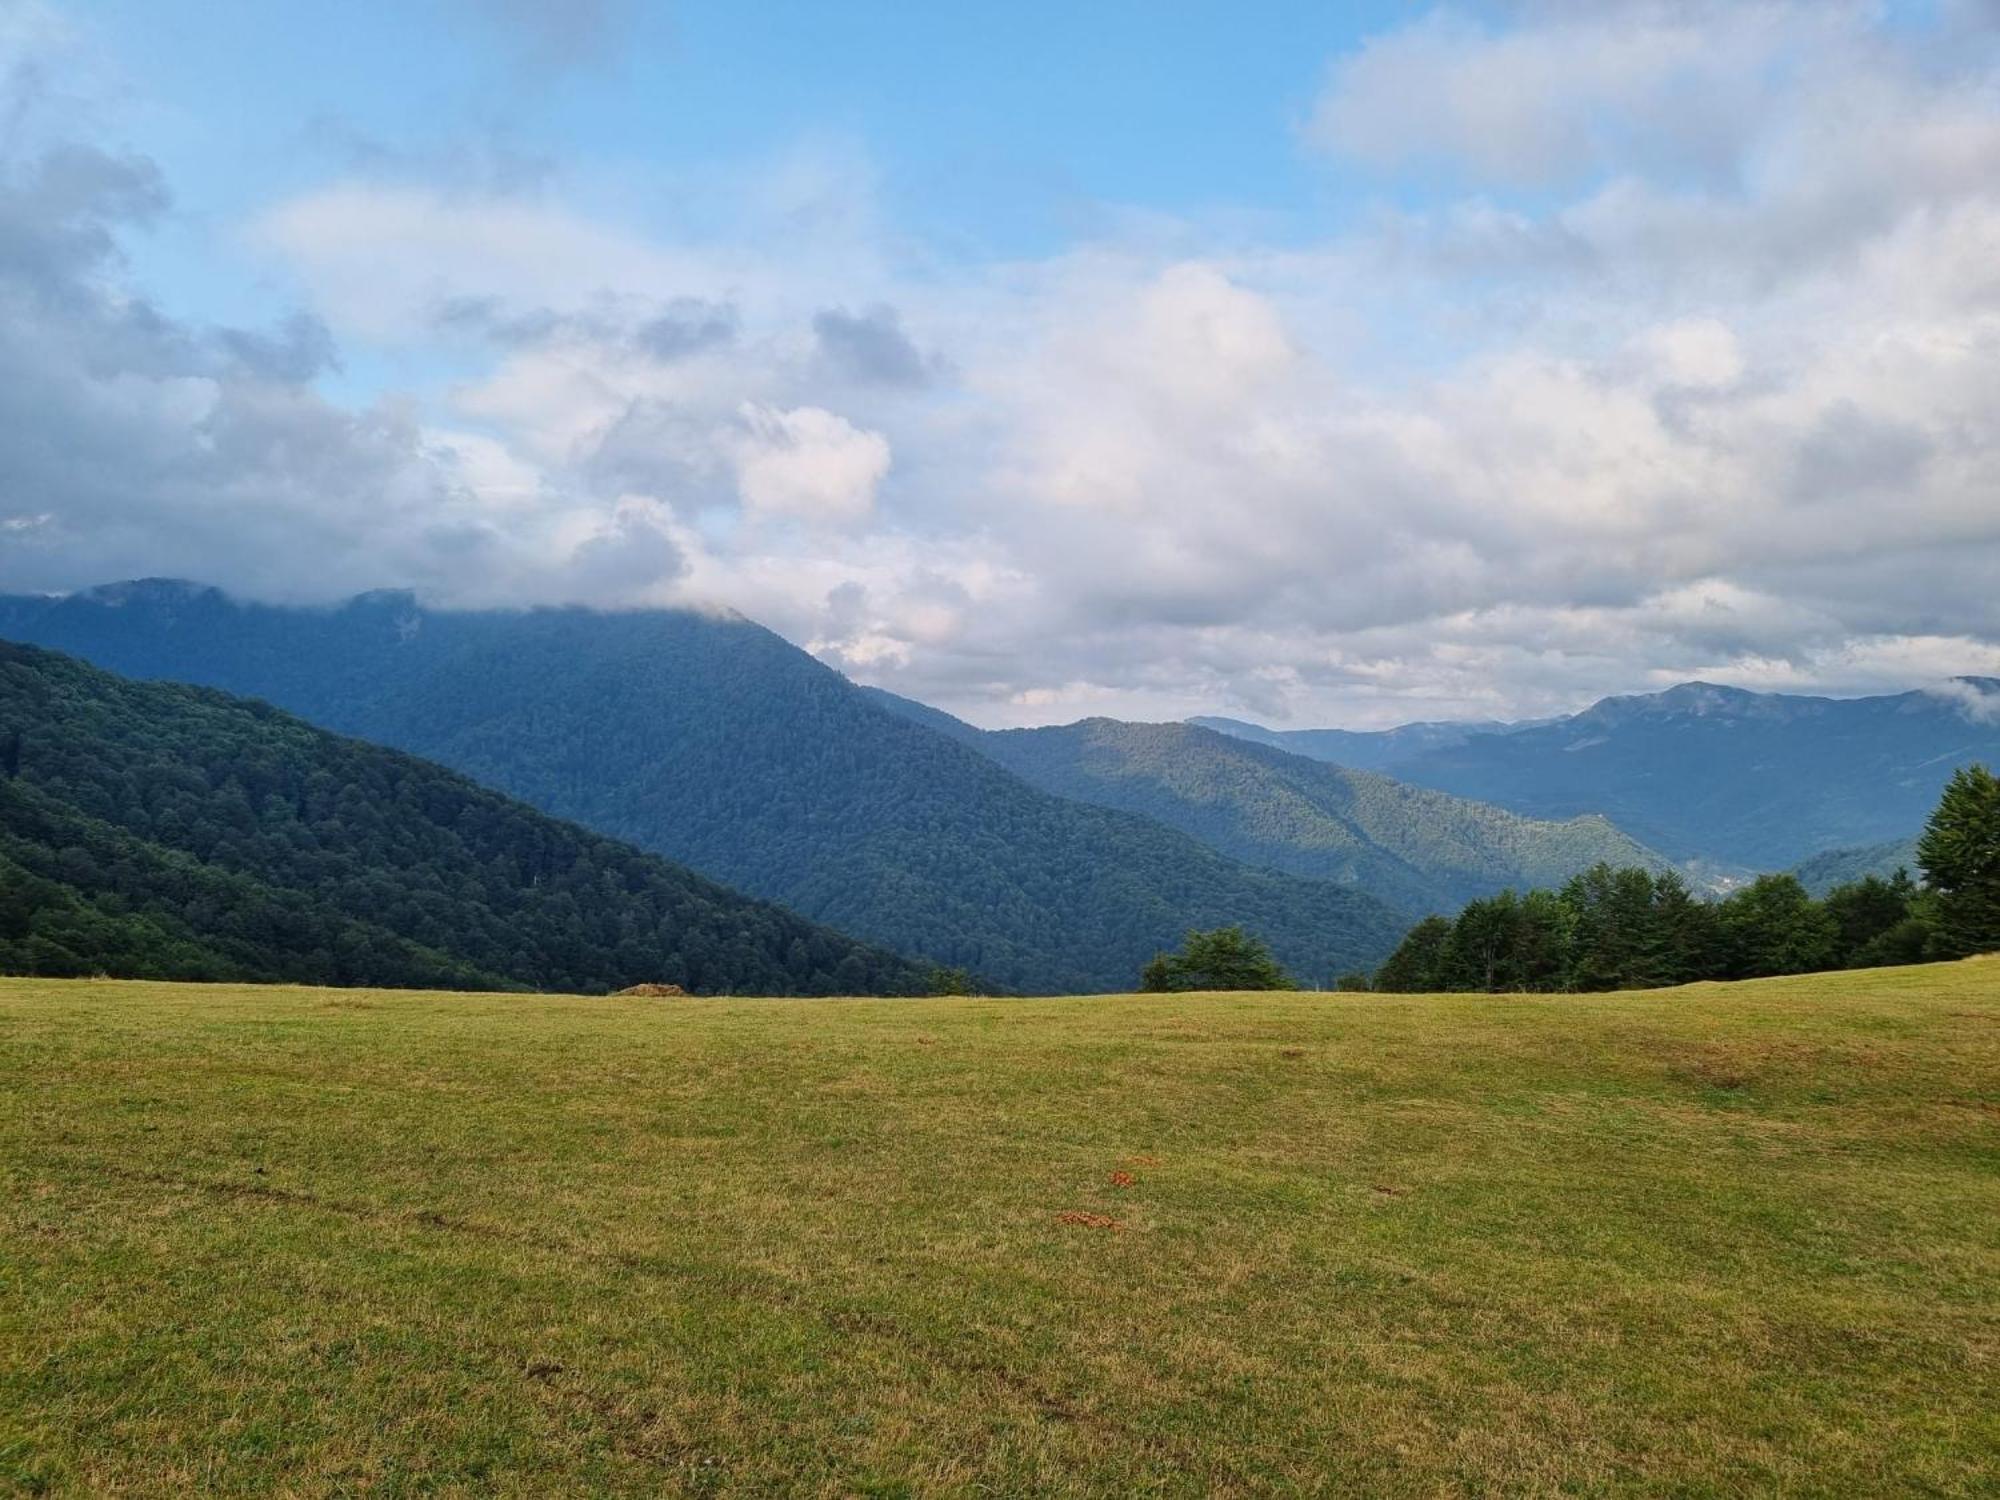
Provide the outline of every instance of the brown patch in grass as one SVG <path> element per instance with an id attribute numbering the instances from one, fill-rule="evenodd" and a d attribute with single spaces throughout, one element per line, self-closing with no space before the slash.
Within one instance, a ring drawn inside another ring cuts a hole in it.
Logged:
<path id="1" fill-rule="evenodd" d="M 1375 1183 L 1372 1190 L 1378 1194 L 1391 1197 L 1399 1197 L 1407 1195 L 1410 1190 L 1406 1187 L 1384 1183 Z"/>
<path id="2" fill-rule="evenodd" d="M 1099 1230 L 1122 1231 L 1126 1226 L 1124 1222 L 1109 1216 L 1081 1210 L 1064 1210 L 1055 1216 L 1057 1222 L 1062 1224 Z"/>
<path id="3" fill-rule="evenodd" d="M 1278 1050 L 1281 1058 L 1296 1060 L 1306 1056 L 1306 1049 L 1299 1047 L 1286 1047 Z"/>
<path id="4" fill-rule="evenodd" d="M 1109 1177 L 1110 1185 L 1115 1188 L 1123 1189 L 1133 1187 L 1137 1181 L 1132 1173 L 1124 1170 L 1114 1170 Z"/>

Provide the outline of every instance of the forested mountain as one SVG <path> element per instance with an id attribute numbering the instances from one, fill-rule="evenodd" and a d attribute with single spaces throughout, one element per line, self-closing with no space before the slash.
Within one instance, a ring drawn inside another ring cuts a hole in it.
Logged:
<path id="1" fill-rule="evenodd" d="M 1599 862 L 1662 869 L 1667 863 L 1600 817 L 1584 816 L 1561 822 L 1538 821 L 1441 792 L 1314 760 L 1188 724 L 1137 724 L 1096 717 L 1066 726 L 985 732 L 924 706 L 881 693 L 877 700 L 927 722 L 946 720 L 962 738 L 1038 787 L 1061 796 L 1138 813 L 1180 829 L 1234 858 L 1291 873 L 1355 884 L 1411 914 L 1450 909 L 1508 886 L 1554 885 Z"/>
<path id="2" fill-rule="evenodd" d="M 1771 694 L 1690 682 L 1657 694 L 1608 698 L 1574 716 L 1469 735 L 1461 741 L 1396 752 L 1378 764 L 1395 778 L 1496 804 L 1533 817 L 1564 818 L 1596 811 L 1645 844 L 1676 860 L 1698 859 L 1755 870 L 1784 870 L 1825 851 L 1894 840 L 1923 822 L 1955 768 L 1972 762 L 2000 762 L 2000 680 L 1966 678 L 1948 694 L 1921 692 L 1853 699 Z"/>
<path id="3" fill-rule="evenodd" d="M 1310 758 L 1362 770 L 1384 770 L 1425 751 L 1457 746 L 1479 735 L 1506 732 L 1516 726 L 1498 721 L 1416 722 L 1381 731 L 1329 729 L 1275 730 L 1240 720 L 1216 716 L 1198 716 L 1187 721 L 1192 725 Z"/>
<path id="4" fill-rule="evenodd" d="M 50 644 L 128 674 L 196 681 L 266 698 L 322 725 L 433 758 L 545 810 L 639 845 L 849 933 L 959 967 L 1009 988 L 1042 991 L 1129 988 L 1143 962 L 1194 928 L 1240 924 L 1264 937 L 1289 969 L 1310 981 L 1375 961 L 1395 944 L 1403 924 L 1387 905 L 1353 888 L 1250 868 L 1152 820 L 1050 796 L 950 736 L 885 711 L 847 680 L 751 621 L 683 611 L 428 611 L 401 594 L 366 595 L 334 609 L 250 605 L 192 585 L 148 581 L 52 599 L 0 599 L 0 635 Z"/>
<path id="5" fill-rule="evenodd" d="M 1820 897 L 1837 887 L 1871 876 L 1889 878 L 1899 870 L 1914 872 L 1918 869 L 1917 836 L 1912 836 L 1864 846 L 1829 850 L 1801 862 L 1792 872 L 1812 895 Z"/>
<path id="6" fill-rule="evenodd" d="M 261 703 L 176 684 L 131 682 L 46 650 L 0 642 L 0 972 L 592 991 L 657 980 L 711 993 L 924 993 L 925 970 L 618 843 L 557 821 L 424 760 L 325 732 Z"/>

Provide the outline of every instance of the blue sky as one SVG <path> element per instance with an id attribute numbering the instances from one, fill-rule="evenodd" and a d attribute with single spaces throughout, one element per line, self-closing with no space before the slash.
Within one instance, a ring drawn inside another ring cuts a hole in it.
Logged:
<path id="1" fill-rule="evenodd" d="M 313 6 L 222 0 L 200 5 L 97 0 L 76 6 L 125 78 L 152 152 L 170 172 L 181 211 L 207 224 L 228 223 L 325 172 L 353 138 L 418 155 L 478 135 L 577 174 L 629 164 L 757 162 L 814 139 L 868 150 L 897 219 L 945 248 L 981 255 L 1046 254 L 1108 211 L 1129 207 L 1179 214 L 1243 211 L 1291 237 L 1323 232 L 1352 210 L 1360 188 L 1313 160 L 1296 140 L 1332 58 L 1411 8 L 1407 5 L 1271 3 L 1257 6 L 1033 3 L 991 7 L 858 3 L 675 3 L 622 10 L 616 41 L 585 39 L 575 59 L 537 60 L 537 29 L 483 23 L 474 4 Z M 700 205 L 628 204 L 635 219 L 666 226 L 700 215 Z M 189 286 L 190 296 L 227 297 L 213 287 Z M 1395 193 L 1398 183 L 1376 180 L 1365 191 Z"/>
<path id="2" fill-rule="evenodd" d="M 0 587 L 63 589 L 131 573 L 192 573 L 248 594 L 309 599 L 369 586 L 414 586 L 441 603 L 725 604 L 764 620 L 843 669 L 991 723 L 1221 711 L 1299 723 L 1538 713 L 1687 677 L 1851 692 L 2000 668 L 1990 582 L 2000 564 L 2000 431 L 1991 397 L 2000 333 L 2000 17 L 1988 0 L 1495 0 L 1489 4 L 639 4 L 624 0 L 414 0 L 390 4 L 0 0 Z"/>

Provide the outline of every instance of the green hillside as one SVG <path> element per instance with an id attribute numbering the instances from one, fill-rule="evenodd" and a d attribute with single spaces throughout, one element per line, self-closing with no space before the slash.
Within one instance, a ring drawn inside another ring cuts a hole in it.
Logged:
<path id="1" fill-rule="evenodd" d="M 317 724 L 431 758 L 552 814 L 646 849 L 858 937 L 970 970 L 1010 989 L 1046 992 L 1129 988 L 1145 961 L 1192 929 L 1239 923 L 1263 935 L 1292 972 L 1317 981 L 1385 957 L 1405 926 L 1399 914 L 1361 890 L 1245 866 L 1155 821 L 1048 795 L 948 735 L 885 712 L 845 678 L 751 621 L 684 610 L 431 612 L 404 595 L 366 595 L 334 610 L 244 604 L 192 585 L 151 581 L 63 599 L 0 599 L 0 632 L 65 650 L 127 675 L 194 681 L 271 700 Z"/>
<path id="2" fill-rule="evenodd" d="M 0 644 L 0 972 L 590 990 L 658 980 L 697 990 L 769 993 L 922 993 L 926 980 L 919 966 L 739 895 L 660 860 L 546 817 L 429 763 L 320 731 L 262 704 L 177 685 L 132 683 L 45 650 Z"/>
<path id="3" fill-rule="evenodd" d="M 1311 731 L 1276 733 L 1223 719 L 1208 723 L 1306 753 L 1372 765 L 1397 778 L 1546 819 L 1597 813 L 1670 858 L 1728 872 L 1783 870 L 1823 853 L 1898 840 L 1920 825 L 1957 767 L 2000 762 L 2000 679 L 1960 677 L 1947 689 L 1844 699 L 1753 691 L 1693 681 L 1660 692 L 1607 698 L 1572 716 L 1508 725 L 1419 725 L 1369 734 Z"/>
<path id="4" fill-rule="evenodd" d="M 677 1002 L 42 981 L 0 984 L 0 1491 L 65 1495 L 1595 1495 L 1990 1496 L 2000 1444 L 2000 961 L 1587 997 L 1181 996 L 1034 1001 Z"/>
<path id="5" fill-rule="evenodd" d="M 1663 869 L 1667 862 L 1598 816 L 1580 816 L 1557 822 L 1526 818 L 1496 807 L 1316 760 L 1189 724 L 1141 724 L 1095 718 L 1064 726 L 991 732 L 956 723 L 961 738 L 1038 787 L 1064 797 L 1141 814 L 1185 832 L 1235 859 L 1289 873 L 1353 884 L 1412 914 L 1457 908 L 1464 901 L 1505 888 L 1556 885 L 1596 863 Z M 876 700 L 929 723 L 949 719 L 935 710 L 881 693 Z"/>
<path id="6" fill-rule="evenodd" d="M 1830 850 L 1802 862 L 1792 871 L 1811 894 L 1820 897 L 1836 887 L 1872 876 L 1891 878 L 1899 868 L 1914 873 L 1918 870 L 1917 835 L 1863 846 Z"/>

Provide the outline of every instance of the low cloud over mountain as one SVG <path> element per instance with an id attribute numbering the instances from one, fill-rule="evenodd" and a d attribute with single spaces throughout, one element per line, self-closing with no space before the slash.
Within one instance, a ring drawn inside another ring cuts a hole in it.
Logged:
<path id="1" fill-rule="evenodd" d="M 203 159 L 100 81 L 119 42 L 38 5 L 0 22 L 0 571 L 8 588 L 59 590 L 125 574 L 189 574 L 286 600 L 405 585 L 440 603 L 719 601 L 766 620 L 838 667 L 990 724 L 1231 710 L 1306 723 L 1548 713 L 1612 690 L 1691 678 L 1848 692 L 2000 670 L 1992 587 L 2000 562 L 2000 20 L 1990 6 L 1761 1 L 1422 11 L 1311 63 L 1296 101 L 1270 100 L 1269 159 L 1317 186 L 1276 206 L 1116 203 L 1109 189 L 1025 251 L 940 232 L 880 142 L 813 131 L 712 159 L 630 154 L 605 134 L 629 80 L 622 7 L 463 6 L 551 64 L 507 113 L 464 108 L 465 151 L 415 137 L 268 175 L 213 222 Z M 607 114 L 595 135 L 549 123 L 587 89 Z M 226 295 L 185 263 L 202 244 L 250 291 Z M 469 163 L 547 157 L 547 172 L 490 172 Z"/>

